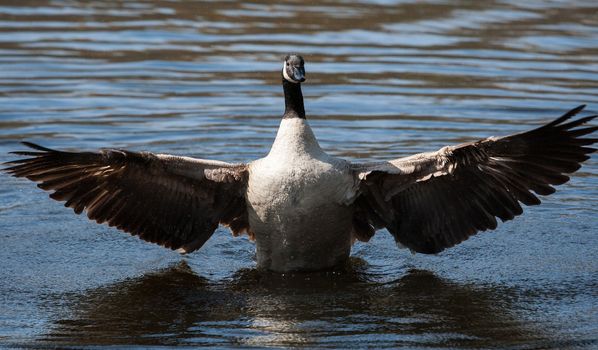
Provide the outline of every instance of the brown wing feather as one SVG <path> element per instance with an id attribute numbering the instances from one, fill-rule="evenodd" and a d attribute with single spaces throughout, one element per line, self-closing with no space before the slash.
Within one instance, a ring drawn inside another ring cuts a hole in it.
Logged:
<path id="1" fill-rule="evenodd" d="M 500 138 L 491 138 L 442 150 L 424 157 L 411 157 L 407 163 L 412 172 L 404 171 L 399 160 L 391 163 L 399 168 L 395 172 L 380 170 L 385 168 L 378 164 L 365 177 L 361 185 L 362 197 L 357 200 L 359 219 L 363 228 L 363 212 L 368 212 L 367 219 L 373 228 L 387 227 L 398 242 L 417 252 L 426 253 L 436 253 L 460 243 L 478 232 L 497 228 L 496 217 L 506 222 L 523 213 L 520 203 L 527 205 L 536 205 L 541 203 L 536 194 L 549 195 L 556 190 L 551 186 L 563 184 L 569 180 L 568 174 L 576 171 L 595 149 L 587 146 L 595 143 L 597 139 L 581 137 L 597 131 L 598 127 L 580 127 L 597 116 L 590 116 L 566 122 L 585 107 L 581 105 L 552 122 L 531 131 Z M 385 194 L 395 182 L 402 189 L 386 199 Z"/>
<path id="2" fill-rule="evenodd" d="M 99 153 L 85 152 L 66 152 L 49 149 L 35 144 L 23 142 L 37 151 L 12 152 L 27 158 L 5 163 L 11 167 L 3 169 L 16 177 L 25 177 L 38 183 L 38 187 L 51 192 L 50 197 L 59 201 L 65 201 L 65 207 L 71 207 L 78 214 L 86 210 L 89 219 L 112 226 L 148 241 L 173 249 L 182 248 L 186 253 L 200 248 L 212 234 L 219 224 L 232 224 L 236 233 L 248 229 L 243 191 L 245 184 L 246 171 L 244 165 L 227 165 L 223 163 L 206 161 L 205 165 L 199 160 L 181 157 L 157 155 L 145 152 L 133 152 L 121 150 L 103 150 Z"/>

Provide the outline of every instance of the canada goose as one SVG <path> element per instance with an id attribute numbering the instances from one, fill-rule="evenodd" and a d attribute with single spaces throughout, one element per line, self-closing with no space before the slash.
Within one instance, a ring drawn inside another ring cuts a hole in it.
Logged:
<path id="1" fill-rule="evenodd" d="M 535 194 L 548 195 L 556 190 L 550 185 L 560 185 L 570 180 L 566 174 L 575 172 L 595 149 L 588 147 L 598 139 L 580 138 L 595 131 L 598 127 L 580 127 L 597 116 L 569 120 L 585 107 L 574 108 L 556 120 L 533 130 L 504 137 L 494 137 L 384 162 L 356 164 L 329 155 L 321 149 L 306 119 L 300 83 L 305 80 L 304 61 L 300 55 L 289 55 L 283 59 L 282 80 L 285 99 L 285 111 L 275 140 L 267 156 L 246 164 L 231 164 L 218 161 L 106 148 L 98 152 L 67 152 L 50 149 L 28 142 L 22 143 L 35 151 L 12 152 L 27 158 L 7 162 L 7 173 L 37 182 L 40 188 L 53 191 L 51 198 L 62 201 L 78 214 L 85 210 L 90 219 L 113 226 L 147 241 L 186 253 L 198 250 L 221 224 L 229 227 L 235 236 L 245 233 L 256 242 L 258 267 L 276 271 L 318 270 L 328 268 L 345 261 L 355 240 L 368 241 L 378 229 L 387 228 L 398 244 L 419 253 L 434 254 L 459 243 L 478 232 L 497 228 L 497 217 L 505 222 L 522 213 L 521 203 L 528 205 L 541 204 Z"/>

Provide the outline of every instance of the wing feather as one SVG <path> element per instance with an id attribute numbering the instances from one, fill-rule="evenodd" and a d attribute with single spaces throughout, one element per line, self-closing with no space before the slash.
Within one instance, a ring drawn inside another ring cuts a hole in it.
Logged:
<path id="1" fill-rule="evenodd" d="M 540 205 L 540 199 L 535 195 L 548 195 L 555 192 L 554 186 L 563 184 L 569 180 L 568 174 L 576 172 L 596 149 L 588 146 L 596 142 L 596 138 L 581 138 L 598 130 L 595 126 L 582 126 L 598 116 L 594 115 L 570 120 L 585 107 L 580 105 L 553 121 L 536 129 L 500 138 L 495 137 L 451 147 L 445 147 L 436 152 L 429 152 L 381 163 L 353 165 L 360 182 L 361 197 L 356 202 L 361 227 L 365 226 L 364 221 L 374 228 L 386 227 L 393 235 L 397 242 L 417 252 L 436 253 L 461 242 L 477 232 L 497 228 L 497 218 L 506 221 L 522 214 L 523 210 L 520 203 L 527 205 Z"/>
<path id="2" fill-rule="evenodd" d="M 86 211 L 89 219 L 112 226 L 148 241 L 173 249 L 182 249 L 185 253 L 200 248 L 220 223 L 227 224 L 234 222 L 237 230 L 248 230 L 245 210 L 244 191 L 246 184 L 246 167 L 241 164 L 236 164 L 167 155 L 109 149 L 98 152 L 67 152 L 54 150 L 29 142 L 22 143 L 35 151 L 15 151 L 13 154 L 28 157 L 4 163 L 10 167 L 3 169 L 15 177 L 24 177 L 38 183 L 38 187 L 51 192 L 50 197 L 73 209 L 78 214 Z"/>

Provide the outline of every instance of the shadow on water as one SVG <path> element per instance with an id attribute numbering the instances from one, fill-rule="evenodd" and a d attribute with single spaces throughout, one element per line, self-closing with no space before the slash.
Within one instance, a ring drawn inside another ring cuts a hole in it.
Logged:
<path id="1" fill-rule="evenodd" d="M 350 345 L 365 340 L 378 347 L 416 346 L 477 348 L 490 346 L 515 347 L 521 345 L 554 343 L 548 335 L 530 327 L 515 316 L 514 293 L 505 288 L 456 284 L 423 270 L 411 270 L 398 280 L 388 283 L 368 282 L 367 274 L 358 267 L 342 271 L 304 275 L 281 275 L 265 273 L 250 269 L 240 271 L 227 281 L 212 282 L 195 274 L 184 261 L 170 268 L 89 291 L 73 297 L 68 303 L 69 315 L 54 322 L 50 332 L 39 339 L 35 346 L 78 345 L 188 345 L 225 346 L 236 345 L 277 346 L 294 345 L 336 347 Z"/>

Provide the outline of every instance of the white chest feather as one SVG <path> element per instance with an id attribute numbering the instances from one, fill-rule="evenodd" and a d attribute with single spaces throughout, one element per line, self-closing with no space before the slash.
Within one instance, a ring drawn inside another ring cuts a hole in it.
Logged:
<path id="1" fill-rule="evenodd" d="M 248 200 L 254 212 L 261 220 L 270 221 L 279 221 L 292 213 L 304 213 L 317 210 L 320 206 L 328 204 L 350 204 L 355 197 L 355 184 L 346 161 L 329 156 L 321 150 L 310 127 L 304 119 L 294 118 L 283 120 L 269 155 L 250 164 L 250 171 L 248 191 Z"/>

